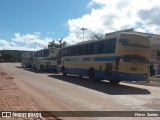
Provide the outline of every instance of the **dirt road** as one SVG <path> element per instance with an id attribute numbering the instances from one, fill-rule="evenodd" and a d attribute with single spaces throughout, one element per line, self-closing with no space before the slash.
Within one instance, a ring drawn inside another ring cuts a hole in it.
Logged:
<path id="1" fill-rule="evenodd" d="M 60 74 L 54 73 L 45 73 L 33 71 L 29 69 L 25 69 L 21 67 L 19 63 L 1 63 L 0 68 L 8 74 L 13 77 L 15 82 L 20 89 L 26 94 L 30 96 L 37 105 L 39 105 L 39 110 L 44 111 L 42 110 L 49 111 L 151 111 L 160 110 L 160 86 L 156 85 L 156 86 L 141 85 L 125 83 L 121 83 L 117 86 L 111 86 L 106 82 L 94 83 L 86 79 L 81 79 L 75 76 L 69 76 L 65 77 Z M 126 118 L 127 120 L 142 119 L 152 120 L 156 119 L 158 120 L 159 118 L 152 117 L 144 118 L 133 118 L 129 117 L 131 118 Z M 104 120 L 112 118 L 108 118 L 100 117 L 95 118 L 78 117 L 77 119 L 93 119 L 98 120 L 104 119 Z M 124 118 L 118 118 L 114 117 L 113 120 L 117 120 L 122 119 L 124 120 Z M 62 118 L 63 119 L 74 119 L 76 118 Z"/>

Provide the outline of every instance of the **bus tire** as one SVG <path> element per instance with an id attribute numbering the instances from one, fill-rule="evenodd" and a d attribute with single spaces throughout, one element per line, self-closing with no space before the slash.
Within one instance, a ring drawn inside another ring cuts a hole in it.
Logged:
<path id="1" fill-rule="evenodd" d="M 95 76 L 95 70 L 94 69 L 90 69 L 88 74 L 89 78 L 89 80 L 94 81 L 96 81 Z"/>
<path id="2" fill-rule="evenodd" d="M 67 76 L 67 73 L 65 73 L 65 69 L 66 68 L 62 67 L 61 71 L 63 75 L 63 76 Z"/>
<path id="3" fill-rule="evenodd" d="M 120 82 L 121 81 L 115 80 L 111 80 L 109 81 L 111 85 L 118 85 Z"/>

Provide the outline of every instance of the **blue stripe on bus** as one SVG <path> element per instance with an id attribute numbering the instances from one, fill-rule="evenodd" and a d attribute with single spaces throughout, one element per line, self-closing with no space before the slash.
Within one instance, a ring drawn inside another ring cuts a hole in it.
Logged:
<path id="1" fill-rule="evenodd" d="M 85 57 L 83 58 L 65 58 L 64 61 L 91 61 L 91 57 Z"/>
<path id="2" fill-rule="evenodd" d="M 116 56 L 105 56 L 103 57 L 95 57 L 94 56 L 93 61 L 114 61 L 116 58 Z M 91 57 L 85 57 L 83 58 L 65 58 L 64 61 L 91 61 Z"/>
<path id="3" fill-rule="evenodd" d="M 94 57 L 94 61 L 114 61 L 116 57 L 117 56 L 110 56 L 106 57 L 107 56 L 103 57 Z"/>
<path id="4" fill-rule="evenodd" d="M 148 46 L 137 44 L 133 44 L 129 43 L 129 40 L 127 39 L 120 39 L 119 41 L 122 45 L 135 47 L 146 48 L 151 48 Z"/>
<path id="5" fill-rule="evenodd" d="M 112 80 L 127 81 L 146 81 L 147 79 L 148 74 L 143 74 L 129 73 L 119 72 L 117 71 L 109 72 L 97 70 L 95 72 L 95 77 L 98 78 L 99 78 L 103 80 Z M 65 68 L 65 72 L 69 74 L 73 74 L 77 75 L 88 76 L 88 71 L 87 69 L 73 68 Z"/>
<path id="6" fill-rule="evenodd" d="M 91 58 L 89 57 L 85 58 L 83 58 L 83 61 L 91 61 Z"/>
<path id="7" fill-rule="evenodd" d="M 57 60 L 57 58 L 46 58 L 46 60 Z"/>
<path id="8" fill-rule="evenodd" d="M 115 79 L 129 81 L 146 81 L 148 76 L 148 74 L 141 74 L 131 73 L 127 73 L 114 71 L 113 74 L 113 78 Z"/>

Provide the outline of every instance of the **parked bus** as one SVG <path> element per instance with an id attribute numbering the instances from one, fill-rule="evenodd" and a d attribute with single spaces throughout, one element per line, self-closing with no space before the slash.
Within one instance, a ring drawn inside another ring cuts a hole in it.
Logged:
<path id="1" fill-rule="evenodd" d="M 61 72 L 62 70 L 63 75 L 72 74 L 78 75 L 82 77 L 83 76 L 88 76 L 90 80 L 106 80 L 111 81 L 109 82 L 113 84 L 117 84 L 121 81 L 147 81 L 149 72 L 149 68 L 150 46 L 150 42 L 148 38 L 148 37 L 140 35 L 134 33 L 120 32 L 116 32 L 114 33 L 110 33 L 105 35 L 105 37 L 98 40 L 93 40 L 87 41 L 73 45 L 67 46 L 62 49 L 63 54 Z"/>
<path id="2" fill-rule="evenodd" d="M 50 49 L 45 49 L 34 52 L 33 63 L 33 68 L 39 70 L 43 71 L 44 70 L 53 71 L 57 71 L 57 55 L 59 51 L 59 49 L 55 48 L 48 48 Z"/>
<path id="3" fill-rule="evenodd" d="M 32 67 L 33 57 L 33 52 L 26 52 L 22 54 L 22 58 L 21 63 L 22 67 L 31 68 Z"/>

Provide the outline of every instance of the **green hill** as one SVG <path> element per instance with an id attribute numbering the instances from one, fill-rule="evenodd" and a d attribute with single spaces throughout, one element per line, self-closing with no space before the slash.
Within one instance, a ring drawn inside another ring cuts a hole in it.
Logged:
<path id="1" fill-rule="evenodd" d="M 0 59 L 4 59 L 4 62 L 21 62 L 21 57 L 22 53 L 27 52 L 29 51 L 25 51 L 13 50 L 0 50 Z"/>

